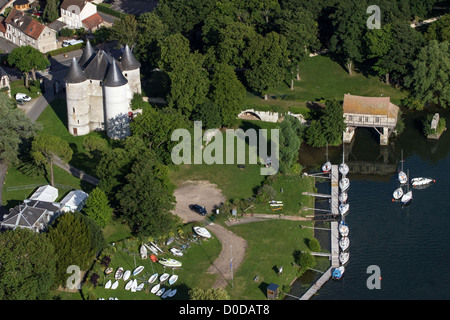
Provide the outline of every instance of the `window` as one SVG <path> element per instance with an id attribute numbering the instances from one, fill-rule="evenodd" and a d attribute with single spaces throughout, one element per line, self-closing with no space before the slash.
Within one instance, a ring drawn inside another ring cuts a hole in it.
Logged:
<path id="1" fill-rule="evenodd" d="M 380 122 L 380 118 L 379 117 L 375 117 L 375 122 L 378 123 Z"/>
<path id="2" fill-rule="evenodd" d="M 75 108 L 73 108 L 73 113 L 75 113 Z"/>

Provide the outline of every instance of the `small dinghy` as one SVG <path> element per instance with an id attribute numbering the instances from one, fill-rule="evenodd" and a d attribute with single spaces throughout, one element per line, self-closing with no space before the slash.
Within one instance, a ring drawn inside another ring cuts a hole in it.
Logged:
<path id="1" fill-rule="evenodd" d="M 408 180 L 407 174 L 403 171 L 401 169 L 398 173 L 398 178 L 401 184 L 406 184 Z"/>
<path id="2" fill-rule="evenodd" d="M 160 296 L 165 292 L 165 288 L 162 288 L 158 290 L 156 294 L 158 296 Z"/>
<path id="3" fill-rule="evenodd" d="M 109 267 L 105 270 L 105 274 L 108 275 L 112 273 L 113 272 L 113 268 Z"/>
<path id="4" fill-rule="evenodd" d="M 119 284 L 119 281 L 117 280 L 112 284 L 111 289 L 115 290 L 115 288 L 116 290 Z"/>
<path id="5" fill-rule="evenodd" d="M 335 268 L 333 271 L 332 275 L 332 279 L 337 280 L 341 279 L 344 273 L 345 269 L 345 267 L 343 266 L 342 266 Z"/>
<path id="6" fill-rule="evenodd" d="M 168 281 L 169 285 L 170 285 L 174 284 L 177 280 L 178 279 L 178 275 L 174 275 L 170 276 L 170 277 Z"/>
<path id="7" fill-rule="evenodd" d="M 112 281 L 110 280 L 108 280 L 105 285 L 105 289 L 110 289 L 112 284 Z"/>
<path id="8" fill-rule="evenodd" d="M 211 238 L 211 235 L 207 229 L 202 227 L 195 227 L 193 228 L 195 232 L 195 233 L 199 235 L 200 236 L 207 238 Z"/>
<path id="9" fill-rule="evenodd" d="M 125 290 L 130 290 L 133 284 L 133 280 L 130 280 L 125 286 Z"/>
<path id="10" fill-rule="evenodd" d="M 167 298 L 170 293 L 171 293 L 172 289 L 168 289 L 170 290 L 165 291 L 163 295 L 160 297 L 164 299 Z"/>
<path id="11" fill-rule="evenodd" d="M 415 178 L 411 179 L 411 185 L 414 187 L 427 185 L 433 182 L 435 182 L 436 181 L 430 178 L 418 177 L 420 178 Z"/>
<path id="12" fill-rule="evenodd" d="M 348 237 L 342 237 L 339 241 L 339 245 L 342 251 L 344 251 L 348 249 L 350 242 L 350 241 Z"/>
<path id="13" fill-rule="evenodd" d="M 347 164 L 343 163 L 339 165 L 339 172 L 344 176 L 346 176 L 349 172 L 349 168 Z"/>
<path id="14" fill-rule="evenodd" d="M 343 191 L 345 192 L 342 192 L 340 193 L 338 198 L 341 203 L 345 203 L 348 199 L 348 195 L 347 192 Z"/>
<path id="15" fill-rule="evenodd" d="M 130 290 L 132 292 L 136 292 L 137 286 L 138 286 L 137 281 L 135 278 L 133 281 L 132 279 L 132 284 Z"/>
<path id="16" fill-rule="evenodd" d="M 397 188 L 393 193 L 393 197 L 395 200 L 399 200 L 404 194 L 403 188 L 401 187 Z"/>
<path id="17" fill-rule="evenodd" d="M 154 285 L 150 291 L 151 293 L 155 294 L 159 291 L 160 287 L 160 284 L 156 284 L 155 287 Z"/>
<path id="18" fill-rule="evenodd" d="M 160 282 L 164 282 L 165 281 L 168 279 L 170 275 L 167 273 L 163 273 L 160 277 Z"/>
<path id="19" fill-rule="evenodd" d="M 330 162 L 329 161 L 327 162 L 326 163 L 322 165 L 322 171 L 325 172 L 329 172 L 331 170 L 332 166 Z"/>
<path id="20" fill-rule="evenodd" d="M 133 270 L 133 275 L 135 276 L 142 272 L 144 268 L 144 266 L 138 266 L 137 268 Z"/>
<path id="21" fill-rule="evenodd" d="M 169 237 L 167 241 L 166 242 L 167 247 L 168 246 L 173 243 L 174 239 L 173 237 Z"/>
<path id="22" fill-rule="evenodd" d="M 401 202 L 404 204 L 407 204 L 411 202 L 413 198 L 412 193 L 412 191 L 408 191 L 408 192 L 404 194 L 401 198 Z"/>
<path id="23" fill-rule="evenodd" d="M 150 284 L 154 282 L 158 277 L 158 273 L 154 273 L 148 280 L 149 285 Z"/>
<path id="24" fill-rule="evenodd" d="M 344 237 L 348 236 L 349 232 L 349 228 L 347 224 L 343 221 L 341 221 L 339 225 L 339 233 Z"/>
<path id="25" fill-rule="evenodd" d="M 177 289 L 172 289 L 168 296 L 169 298 L 172 297 L 177 293 Z"/>
<path id="26" fill-rule="evenodd" d="M 167 267 L 181 267 L 182 263 L 176 260 L 169 258 L 167 259 L 163 258 L 158 260 L 159 263 Z"/>
<path id="27" fill-rule="evenodd" d="M 123 276 L 123 280 L 126 281 L 130 278 L 131 274 L 131 272 L 132 271 L 128 270 L 124 272 Z"/>
<path id="28" fill-rule="evenodd" d="M 148 253 L 147 249 L 145 245 L 141 245 L 140 250 L 140 255 L 142 259 L 147 259 L 148 255 Z"/>
<path id="29" fill-rule="evenodd" d="M 339 211 L 341 215 L 342 215 L 346 214 L 349 210 L 349 204 L 347 203 L 343 204 L 345 203 L 341 203 L 339 206 Z"/>
<path id="30" fill-rule="evenodd" d="M 124 271 L 123 267 L 119 267 L 116 272 L 115 274 L 115 278 L 116 280 L 120 280 L 122 277 L 124 273 Z"/>
<path id="31" fill-rule="evenodd" d="M 136 288 L 136 291 L 142 291 L 144 287 L 144 283 L 139 284 Z"/>
<path id="32" fill-rule="evenodd" d="M 348 262 L 349 258 L 349 253 L 347 252 L 341 252 L 339 256 L 339 260 L 341 264 L 344 264 Z"/>
<path id="33" fill-rule="evenodd" d="M 341 190 L 342 191 L 346 191 L 349 187 L 350 184 L 350 180 L 349 179 L 345 177 L 346 178 L 342 178 L 339 182 L 339 186 Z"/>
<path id="34" fill-rule="evenodd" d="M 158 251 L 154 246 L 145 244 L 145 247 L 153 253 L 154 255 L 158 255 Z"/>
<path id="35" fill-rule="evenodd" d="M 180 250 L 176 248 L 171 248 L 170 250 L 173 255 L 178 256 L 183 256 L 183 252 Z"/>

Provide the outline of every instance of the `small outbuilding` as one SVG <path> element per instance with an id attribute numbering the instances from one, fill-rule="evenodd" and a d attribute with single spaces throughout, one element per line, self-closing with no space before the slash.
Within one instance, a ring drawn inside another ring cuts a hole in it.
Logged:
<path id="1" fill-rule="evenodd" d="M 69 212 L 80 211 L 84 206 L 89 195 L 81 190 L 73 190 L 75 191 L 71 191 L 61 200 L 62 212 Z"/>
<path id="2" fill-rule="evenodd" d="M 58 197 L 58 189 L 55 188 L 49 185 L 45 185 L 38 188 L 29 199 L 32 200 L 42 201 L 47 202 L 54 202 Z"/>
<path id="3" fill-rule="evenodd" d="M 270 283 L 268 287 L 267 288 L 267 299 L 272 300 L 276 300 L 278 297 L 278 291 L 279 285 L 278 285 L 274 283 Z"/>

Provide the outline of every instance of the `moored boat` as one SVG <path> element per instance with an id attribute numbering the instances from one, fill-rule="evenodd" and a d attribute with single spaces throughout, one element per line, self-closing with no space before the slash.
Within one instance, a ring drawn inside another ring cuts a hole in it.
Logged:
<path id="1" fill-rule="evenodd" d="M 148 255 L 148 253 L 147 249 L 145 245 L 141 245 L 140 250 L 140 254 L 142 259 L 147 259 Z"/>
<path id="2" fill-rule="evenodd" d="M 167 273 L 163 273 L 160 277 L 160 282 L 164 282 L 165 281 L 168 279 L 170 275 Z"/>
<path id="3" fill-rule="evenodd" d="M 408 180 L 407 174 L 403 171 L 401 169 L 398 173 L 398 178 L 401 184 L 406 184 Z"/>
<path id="4" fill-rule="evenodd" d="M 154 285 L 150 291 L 151 293 L 156 294 L 159 290 L 161 285 L 159 283 L 155 285 L 155 287 Z"/>
<path id="5" fill-rule="evenodd" d="M 347 164 L 343 163 L 342 162 L 339 166 L 339 172 L 344 176 L 346 176 L 349 172 L 349 168 Z"/>
<path id="6" fill-rule="evenodd" d="M 161 296 L 165 291 L 165 288 L 161 288 L 161 290 L 160 288 L 156 294 L 157 296 Z"/>
<path id="7" fill-rule="evenodd" d="M 411 185 L 414 187 L 427 185 L 433 182 L 435 182 L 436 181 L 430 178 L 420 177 L 419 178 L 415 178 L 411 179 Z"/>
<path id="8" fill-rule="evenodd" d="M 123 275 L 123 280 L 126 281 L 128 280 L 131 275 L 131 271 L 130 270 L 126 270 Z"/>
<path id="9" fill-rule="evenodd" d="M 123 267 L 119 267 L 116 272 L 115 274 L 115 278 L 116 280 L 120 280 L 122 277 L 124 273 L 124 271 Z"/>
<path id="10" fill-rule="evenodd" d="M 110 289 L 112 284 L 112 281 L 110 280 L 108 280 L 105 285 L 105 289 Z"/>
<path id="11" fill-rule="evenodd" d="M 178 275 L 174 275 L 170 276 L 170 277 L 168 281 L 169 285 L 170 285 L 174 284 L 177 280 L 178 279 Z"/>
<path id="12" fill-rule="evenodd" d="M 341 190 L 341 191 L 345 191 L 349 188 L 350 182 L 351 181 L 347 178 L 346 177 L 342 178 L 339 182 L 339 186 Z"/>
<path id="13" fill-rule="evenodd" d="M 167 267 L 181 267 L 182 263 L 174 259 L 169 258 L 167 259 L 163 258 L 158 260 L 159 263 Z"/>
<path id="14" fill-rule="evenodd" d="M 117 280 L 112 284 L 111 289 L 115 290 L 115 288 L 116 290 L 119 284 L 119 281 Z"/>
<path id="15" fill-rule="evenodd" d="M 348 199 L 348 193 L 344 191 L 345 192 L 342 192 L 340 193 L 338 198 L 340 202 L 345 203 Z"/>
<path id="16" fill-rule="evenodd" d="M 339 206 L 339 211 L 341 215 L 342 215 L 346 214 L 349 210 L 349 204 L 347 203 L 341 203 Z"/>
<path id="17" fill-rule="evenodd" d="M 341 239 L 339 241 L 339 245 L 342 251 L 344 251 L 348 249 L 350 242 L 350 241 L 348 237 L 341 237 Z"/>
<path id="18" fill-rule="evenodd" d="M 341 221 L 339 225 L 339 232 L 341 235 L 345 237 L 348 236 L 349 232 L 349 228 L 347 224 L 343 221 Z"/>
<path id="19" fill-rule="evenodd" d="M 149 285 L 150 284 L 154 282 L 158 277 L 158 273 L 154 273 L 148 280 Z"/>
<path id="20" fill-rule="evenodd" d="M 401 202 L 404 204 L 408 204 L 411 200 L 412 202 L 413 197 L 412 195 L 412 191 L 408 191 L 408 192 L 404 194 L 401 198 Z"/>
<path id="21" fill-rule="evenodd" d="M 342 265 L 348 262 L 349 258 L 349 253 L 347 252 L 341 252 L 339 256 L 339 260 Z"/>
<path id="22" fill-rule="evenodd" d="M 333 279 L 337 280 L 341 279 L 345 271 L 345 267 L 344 266 L 340 266 L 338 267 L 333 270 L 332 277 Z"/>
<path id="23" fill-rule="evenodd" d="M 330 162 L 328 160 L 326 163 L 322 165 L 322 171 L 324 172 L 328 172 L 330 171 L 332 166 Z"/>
<path id="24" fill-rule="evenodd" d="M 105 274 L 108 275 L 112 273 L 113 272 L 113 268 L 109 267 L 105 270 Z"/>
<path id="25" fill-rule="evenodd" d="M 183 252 L 180 250 L 176 248 L 171 248 L 170 250 L 172 254 L 174 254 L 176 256 L 183 256 Z"/>
<path id="26" fill-rule="evenodd" d="M 395 200 L 399 200 L 404 194 L 403 188 L 401 187 L 397 188 L 393 193 L 393 196 Z"/>
<path id="27" fill-rule="evenodd" d="M 135 276 L 142 272 L 144 268 L 144 266 L 139 266 L 133 270 L 133 275 Z"/>
<path id="28" fill-rule="evenodd" d="M 195 227 L 193 228 L 196 234 L 203 237 L 207 238 L 211 238 L 211 235 L 207 229 L 202 227 Z"/>

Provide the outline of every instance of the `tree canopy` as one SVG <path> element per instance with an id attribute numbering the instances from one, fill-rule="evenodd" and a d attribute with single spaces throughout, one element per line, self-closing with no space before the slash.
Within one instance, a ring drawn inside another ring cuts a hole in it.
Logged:
<path id="1" fill-rule="evenodd" d="M 18 47 L 12 50 L 7 59 L 9 64 L 15 67 L 25 75 L 25 86 L 28 87 L 29 74 L 31 71 L 33 80 L 36 80 L 36 71 L 43 70 L 47 68 L 50 63 L 46 57 L 38 50 L 34 48 L 29 45 Z"/>

